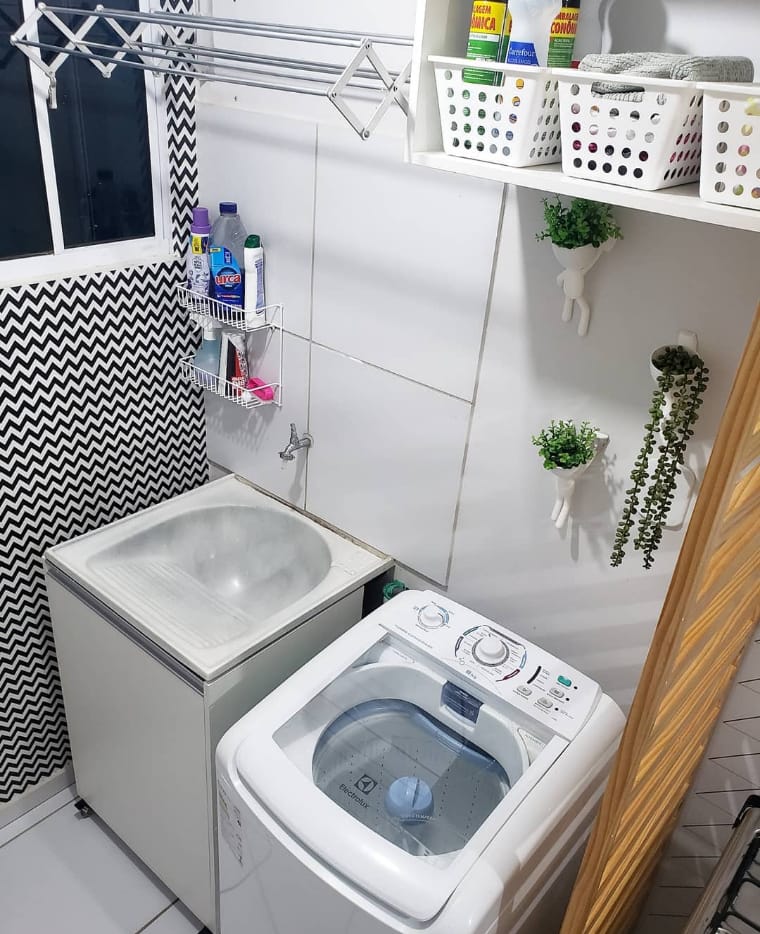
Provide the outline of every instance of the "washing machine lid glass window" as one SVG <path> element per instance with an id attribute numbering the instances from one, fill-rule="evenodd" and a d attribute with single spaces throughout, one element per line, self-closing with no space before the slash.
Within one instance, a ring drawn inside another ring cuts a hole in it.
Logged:
<path id="1" fill-rule="evenodd" d="M 236 755 L 237 772 L 251 793 L 305 850 L 402 916 L 425 922 L 438 913 L 486 847 L 565 749 L 568 742 L 501 703 L 494 695 L 452 684 L 444 667 L 387 634 L 370 642 L 359 658 L 326 684 L 315 675 L 311 695 L 292 698 L 292 704 L 264 705 Z"/>
<path id="2" fill-rule="evenodd" d="M 421 708 L 404 700 L 380 699 L 361 702 L 339 715 L 321 734 L 312 758 L 313 783 L 350 816 L 409 854 L 449 861 L 469 840 L 510 789 L 509 775 L 496 759 Z"/>

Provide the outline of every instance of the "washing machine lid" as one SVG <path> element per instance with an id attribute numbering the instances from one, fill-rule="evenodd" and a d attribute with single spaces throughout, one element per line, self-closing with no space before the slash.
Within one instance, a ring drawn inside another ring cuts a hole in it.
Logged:
<path id="1" fill-rule="evenodd" d="M 359 626 L 322 654 L 333 662 L 343 654 L 345 665 L 337 676 L 326 675 L 318 657 L 255 708 L 248 735 L 238 749 L 234 763 L 244 786 L 293 839 L 327 867 L 400 915 L 422 923 L 436 916 L 495 835 L 509 830 L 504 825 L 565 749 L 568 742 L 512 711 L 497 697 L 452 682 L 443 668 L 377 626 Z M 529 758 L 523 736 L 529 734 L 535 747 Z"/>

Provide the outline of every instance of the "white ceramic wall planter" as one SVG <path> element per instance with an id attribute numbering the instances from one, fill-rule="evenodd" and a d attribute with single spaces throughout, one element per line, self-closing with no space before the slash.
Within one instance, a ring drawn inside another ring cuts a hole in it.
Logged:
<path id="1" fill-rule="evenodd" d="M 585 276 L 604 254 L 608 252 L 614 247 L 616 240 L 610 239 L 598 247 L 590 244 L 572 249 L 551 244 L 555 256 L 564 269 L 557 279 L 558 285 L 563 288 L 565 297 L 562 315 L 563 322 L 571 322 L 574 312 L 574 306 L 578 306 L 579 313 L 578 326 L 578 334 L 582 337 L 587 334 L 590 322 L 591 308 L 585 296 Z"/>
<path id="2" fill-rule="evenodd" d="M 698 479 L 696 474 L 685 462 L 681 467 L 681 473 L 677 483 L 675 497 L 668 519 L 664 525 L 665 530 L 677 531 L 682 528 L 688 514 L 690 505 L 698 487 Z M 661 371 L 656 365 L 654 361 L 668 346 L 681 346 L 692 353 L 698 353 L 698 337 L 695 332 L 684 330 L 678 332 L 678 336 L 674 345 L 663 345 L 653 350 L 650 356 L 649 364 L 651 376 L 656 385 Z M 664 394 L 663 413 L 663 422 L 667 420 L 672 408 L 673 396 L 672 391 Z M 659 433 L 660 437 L 663 431 L 661 426 Z"/>
<path id="3" fill-rule="evenodd" d="M 592 458 L 584 464 L 571 468 L 553 468 L 550 472 L 556 477 L 556 496 L 551 518 L 557 529 L 562 529 L 566 524 L 569 517 L 577 481 L 591 466 L 606 449 L 609 443 L 609 436 L 598 432 L 595 444 L 595 452 Z"/>

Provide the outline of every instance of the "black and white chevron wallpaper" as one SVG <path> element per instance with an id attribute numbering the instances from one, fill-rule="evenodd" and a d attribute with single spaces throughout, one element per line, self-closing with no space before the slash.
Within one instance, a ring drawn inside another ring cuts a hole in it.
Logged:
<path id="1" fill-rule="evenodd" d="M 172 294 L 182 275 L 182 262 L 176 261 L 0 290 L 0 685 L 0 806 L 67 764 L 69 747 L 42 569 L 45 548 L 201 484 L 208 477 L 201 393 L 179 381 L 176 360 L 189 349 L 190 329 Z M 197 198 L 194 87 L 188 79 L 167 79 L 171 208 L 175 249 L 183 255 L 191 210 Z"/>

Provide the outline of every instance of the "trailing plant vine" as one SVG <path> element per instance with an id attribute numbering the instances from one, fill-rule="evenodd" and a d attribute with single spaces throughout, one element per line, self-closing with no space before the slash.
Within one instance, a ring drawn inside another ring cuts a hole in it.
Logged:
<path id="1" fill-rule="evenodd" d="M 633 543 L 635 549 L 642 552 L 644 568 L 651 568 L 655 553 L 661 542 L 663 529 L 674 500 L 677 481 L 684 463 L 686 446 L 694 434 L 693 427 L 697 420 L 709 378 L 709 371 L 700 357 L 680 346 L 666 348 L 652 360 L 659 371 L 657 386 L 654 391 L 641 449 L 631 473 L 632 486 L 626 491 L 625 505 L 617 528 L 611 559 L 612 566 L 620 566 L 638 514 L 638 528 Z M 650 462 L 656 448 L 658 457 L 652 469 Z"/>

